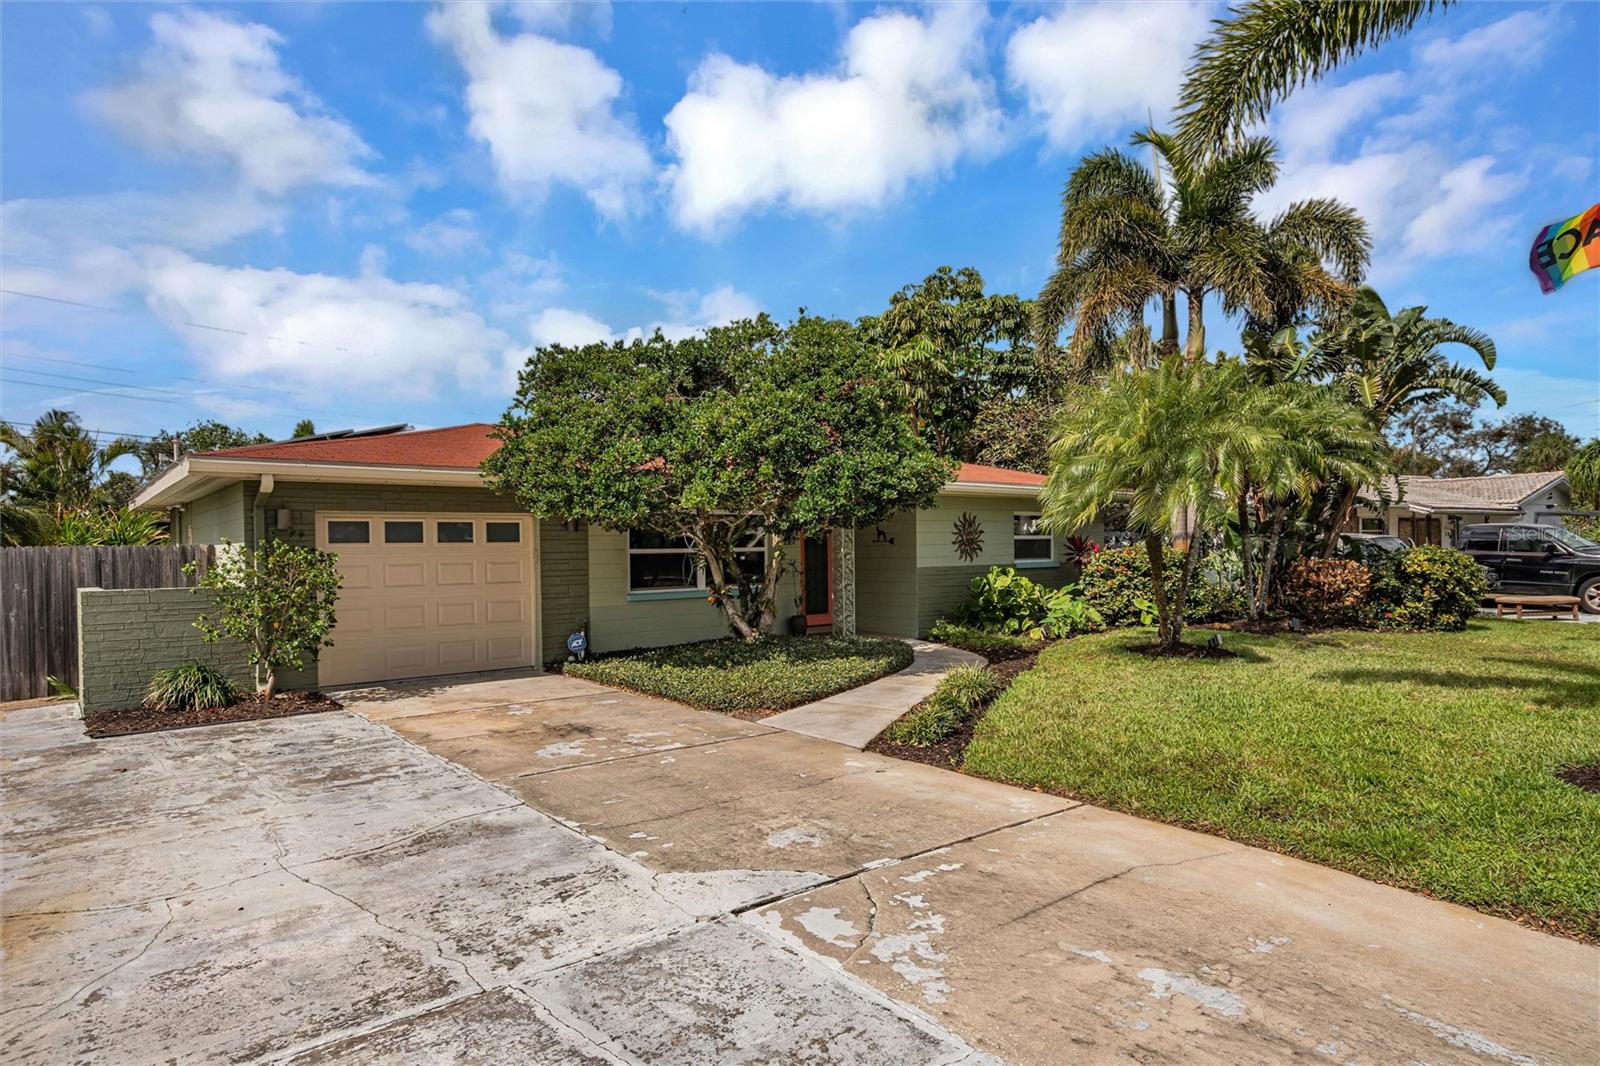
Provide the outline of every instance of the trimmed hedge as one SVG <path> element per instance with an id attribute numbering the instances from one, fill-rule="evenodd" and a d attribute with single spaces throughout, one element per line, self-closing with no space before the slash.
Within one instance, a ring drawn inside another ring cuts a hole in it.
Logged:
<path id="1" fill-rule="evenodd" d="M 1015 658 L 1038 651 L 1043 645 L 1042 641 L 1032 640 L 1018 635 L 995 632 L 945 619 L 935 622 L 929 631 L 929 639 L 934 642 L 979 654 L 991 660 Z"/>
<path id="2" fill-rule="evenodd" d="M 910 666 L 915 656 L 908 644 L 897 640 L 767 636 L 751 642 L 730 638 L 620 653 L 584 662 L 563 664 L 565 674 L 717 711 L 777 710 L 801 705 L 866 683 Z"/>
<path id="3" fill-rule="evenodd" d="M 986 667 L 960 666 L 952 669 L 942 678 L 933 692 L 921 703 L 888 727 L 883 736 L 891 742 L 922 746 L 937 744 L 951 734 L 964 720 L 998 693 L 1002 685 L 1000 678 Z"/>
<path id="4" fill-rule="evenodd" d="M 1154 601 L 1153 584 L 1148 553 L 1143 545 L 1104 549 L 1091 555 L 1083 564 L 1080 581 L 1084 596 L 1109 626 L 1138 625 L 1142 616 L 1137 600 Z M 1242 596 L 1235 590 L 1221 587 L 1206 581 L 1198 565 L 1190 583 L 1184 619 L 1188 623 L 1226 620 L 1238 617 L 1245 611 Z M 1165 550 L 1165 586 L 1168 597 L 1176 597 L 1184 555 L 1169 546 Z"/>
<path id="5" fill-rule="evenodd" d="M 1377 628 L 1417 630 L 1464 630 L 1487 593 L 1487 583 L 1480 565 L 1465 553 L 1455 549 L 1436 546 L 1422 546 L 1373 558 L 1366 564 L 1373 577 L 1365 613 L 1367 623 Z"/>

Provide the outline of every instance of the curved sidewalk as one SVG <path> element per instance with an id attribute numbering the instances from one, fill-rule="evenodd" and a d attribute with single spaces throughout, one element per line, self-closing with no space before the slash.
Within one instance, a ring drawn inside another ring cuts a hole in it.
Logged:
<path id="1" fill-rule="evenodd" d="M 921 640 L 905 638 L 915 653 L 914 662 L 903 670 L 873 682 L 763 719 L 763 724 L 861 749 L 886 727 L 931 693 L 946 672 L 958 665 L 983 665 L 987 660 L 973 653 Z"/>

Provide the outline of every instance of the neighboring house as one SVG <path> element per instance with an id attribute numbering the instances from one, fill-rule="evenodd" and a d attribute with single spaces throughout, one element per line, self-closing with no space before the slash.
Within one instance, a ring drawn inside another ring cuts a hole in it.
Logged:
<path id="1" fill-rule="evenodd" d="M 1351 532 L 1386 533 L 1424 544 L 1455 546 L 1462 526 L 1480 523 L 1517 522 L 1561 524 L 1560 512 L 1571 509 L 1570 489 L 1565 475 L 1559 471 L 1538 473 L 1506 474 L 1461 478 L 1432 478 L 1408 475 L 1387 479 L 1382 493 L 1366 490 L 1347 528 Z M 1383 509 L 1381 497 L 1388 497 L 1388 507 Z"/>
<path id="2" fill-rule="evenodd" d="M 134 506 L 169 513 L 175 543 L 253 545 L 269 534 L 337 553 L 343 578 L 333 646 L 323 651 L 314 682 L 328 685 L 546 663 L 565 658 L 567 636 L 587 625 L 592 652 L 671 644 L 727 635 L 722 615 L 705 597 L 703 575 L 692 550 L 654 535 L 613 532 L 555 518 L 534 520 L 513 499 L 486 489 L 478 468 L 497 446 L 488 423 L 420 431 L 375 431 L 187 455 L 143 490 Z M 778 596 L 780 627 L 800 613 L 813 632 L 831 627 L 853 602 L 855 627 L 864 632 L 917 637 L 964 600 L 971 578 L 996 565 L 1017 565 L 1045 583 L 1062 584 L 1075 575 L 1059 539 L 1035 530 L 1042 475 L 963 463 L 932 508 L 898 514 L 880 525 L 787 546 L 798 567 L 787 575 Z M 757 541 L 748 549 L 757 555 L 773 546 Z"/>

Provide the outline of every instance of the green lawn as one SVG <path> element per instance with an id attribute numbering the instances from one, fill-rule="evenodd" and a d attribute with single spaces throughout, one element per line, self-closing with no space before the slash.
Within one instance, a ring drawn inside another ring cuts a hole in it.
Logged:
<path id="1" fill-rule="evenodd" d="M 1593 939 L 1600 939 L 1600 794 L 1583 791 L 1554 777 L 1557 767 L 1600 761 L 1600 626 L 1480 621 L 1461 634 L 1338 633 L 1270 636 L 1224 635 L 1235 659 L 1152 659 L 1129 649 L 1152 642 L 1151 632 L 1122 630 L 1054 645 L 991 706 L 964 757 L 967 772 L 1077 796 L 1102 805 L 1290 853 L 1377 880 Z"/>
<path id="2" fill-rule="evenodd" d="M 749 644 L 729 638 L 619 654 L 564 666 L 567 674 L 716 711 L 737 712 L 784 709 L 819 699 L 897 671 L 911 664 L 914 654 L 905 642 L 891 640 L 769 636 Z"/>

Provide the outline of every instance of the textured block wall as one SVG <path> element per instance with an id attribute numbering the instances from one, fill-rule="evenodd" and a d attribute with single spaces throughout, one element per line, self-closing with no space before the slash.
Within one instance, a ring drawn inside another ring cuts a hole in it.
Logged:
<path id="1" fill-rule="evenodd" d="M 233 642 L 206 645 L 192 623 L 207 604 L 206 595 L 187 588 L 119 590 L 86 588 L 79 589 L 80 704 L 85 714 L 139 707 L 155 672 L 195 659 L 217 666 L 248 691 L 255 686 L 244 647 Z"/>

